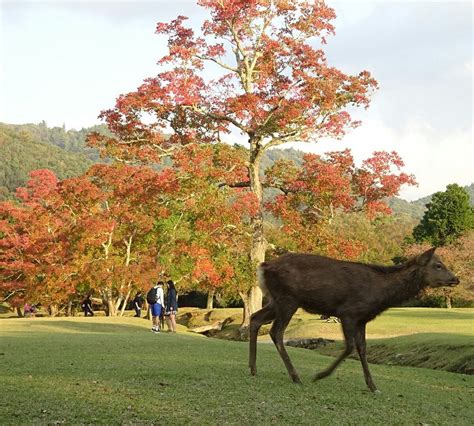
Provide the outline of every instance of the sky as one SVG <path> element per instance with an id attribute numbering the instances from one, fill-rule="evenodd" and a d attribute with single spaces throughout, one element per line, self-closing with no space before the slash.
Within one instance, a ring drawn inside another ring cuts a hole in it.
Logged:
<path id="1" fill-rule="evenodd" d="M 398 151 L 405 163 L 405 171 L 415 175 L 419 185 L 403 189 L 399 195 L 406 200 L 414 200 L 444 189 L 451 183 L 468 185 L 474 182 L 473 95 L 473 4 L 469 1 L 367 1 L 327 1 L 336 11 L 336 35 L 329 37 L 325 48 L 329 64 L 347 73 L 357 73 L 365 69 L 371 71 L 381 87 L 374 96 L 369 110 L 354 110 L 354 118 L 362 120 L 362 126 L 351 131 L 341 140 L 323 140 L 314 145 L 296 144 L 296 148 L 319 153 L 350 148 L 358 164 L 377 150 Z M 155 76 L 160 70 L 156 63 L 166 52 L 166 39 L 154 34 L 157 22 L 167 22 L 179 15 L 189 16 L 191 25 L 197 30 L 207 14 L 191 0 L 104 1 L 34 0 L 0 0 L 0 122 L 15 124 L 45 122 L 50 126 L 63 126 L 78 129 L 101 123 L 97 117 L 101 110 L 113 107 L 117 96 L 136 89 L 146 77 Z M 237 135 L 232 135 L 233 141 L 245 141 Z"/>

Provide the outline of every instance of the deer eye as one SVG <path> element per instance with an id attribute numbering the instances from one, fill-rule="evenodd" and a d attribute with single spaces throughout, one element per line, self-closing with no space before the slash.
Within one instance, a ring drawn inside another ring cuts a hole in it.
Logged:
<path id="1" fill-rule="evenodd" d="M 441 270 L 443 267 L 444 266 L 440 263 L 437 263 L 435 266 L 437 270 Z"/>

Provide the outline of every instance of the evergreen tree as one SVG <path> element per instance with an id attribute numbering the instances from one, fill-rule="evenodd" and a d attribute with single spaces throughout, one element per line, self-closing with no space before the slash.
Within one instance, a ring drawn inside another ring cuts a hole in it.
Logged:
<path id="1" fill-rule="evenodd" d="M 466 231 L 474 228 L 474 211 L 470 204 L 469 195 L 465 189 L 456 184 L 452 184 L 447 186 L 446 192 L 438 192 L 433 195 L 431 202 L 427 204 L 427 209 L 421 221 L 413 230 L 413 238 L 417 243 L 428 242 L 436 246 L 442 246 L 451 243 L 457 239 Z"/>

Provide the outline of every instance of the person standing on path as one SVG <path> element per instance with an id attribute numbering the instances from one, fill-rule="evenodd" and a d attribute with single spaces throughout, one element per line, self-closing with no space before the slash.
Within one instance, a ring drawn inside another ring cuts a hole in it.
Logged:
<path id="1" fill-rule="evenodd" d="M 167 324 L 168 330 L 170 332 L 176 333 L 176 316 L 178 308 L 177 301 L 177 293 L 174 282 L 170 279 L 167 283 L 168 289 L 166 299 L 166 307 L 165 316 Z"/>
<path id="2" fill-rule="evenodd" d="M 155 333 L 160 333 L 160 317 L 163 306 L 164 300 L 163 286 L 164 282 L 158 281 L 155 286 L 151 288 L 147 294 L 147 301 L 150 306 L 150 310 L 152 317 L 152 327 L 151 331 Z"/>

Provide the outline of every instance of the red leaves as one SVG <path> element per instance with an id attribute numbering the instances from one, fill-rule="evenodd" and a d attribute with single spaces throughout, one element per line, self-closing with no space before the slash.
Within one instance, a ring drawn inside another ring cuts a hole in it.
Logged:
<path id="1" fill-rule="evenodd" d="M 292 0 L 274 2 L 266 0 L 231 0 L 223 2 L 214 0 L 202 0 L 197 3 L 210 12 L 211 18 L 202 25 L 203 38 L 198 36 L 183 24 L 187 17 L 179 16 L 169 23 L 158 23 L 156 33 L 167 36 L 169 52 L 158 64 L 173 66 L 146 81 L 134 92 L 119 96 L 114 108 L 101 113 L 116 138 L 90 137 L 90 143 L 119 158 L 136 158 L 143 160 L 155 161 L 170 148 L 193 143 L 212 143 L 221 135 L 237 129 L 249 139 L 258 137 L 261 143 L 282 140 L 312 141 L 323 136 L 341 137 L 347 128 L 357 125 L 346 110 L 350 106 L 368 106 L 370 94 L 378 85 L 366 70 L 353 76 L 327 66 L 324 52 L 313 48 L 310 40 L 316 36 L 325 42 L 325 36 L 335 32 L 331 22 L 335 17 L 334 10 L 321 1 L 315 2 Z M 209 80 L 208 63 L 224 72 L 214 80 Z M 160 137 L 160 133 L 172 133 L 168 138 Z"/>
<path id="2" fill-rule="evenodd" d="M 153 257 L 152 233 L 157 219 L 169 216 L 167 204 L 179 187 L 174 170 L 166 169 L 158 172 L 146 167 L 114 166 L 98 164 L 90 169 L 86 175 L 58 182 L 49 171 L 34 171 L 27 187 L 18 190 L 25 202 L 19 206 L 0 202 L 0 267 L 6 274 L 0 282 L 0 290 L 10 291 L 14 286 L 21 287 L 30 300 L 47 304 L 54 299 L 56 303 L 63 301 L 76 291 L 77 279 L 99 292 L 107 288 L 118 292 L 126 282 L 145 283 L 146 270 L 156 266 L 156 261 Z"/>
<path id="3" fill-rule="evenodd" d="M 387 206 L 382 202 L 385 198 L 398 195 L 400 189 L 402 185 L 416 185 L 416 181 L 413 175 L 409 175 L 405 173 L 397 173 L 404 165 L 403 161 L 396 152 L 374 152 L 372 157 L 364 161 L 361 168 L 357 171 L 354 177 L 354 183 L 356 188 L 362 199 L 363 205 L 365 205 L 370 217 L 374 217 L 378 213 L 388 214 L 390 211 Z"/>
<path id="4" fill-rule="evenodd" d="M 280 188 L 286 195 L 279 196 L 265 206 L 283 222 L 282 230 L 294 240 L 298 250 L 318 251 L 334 257 L 355 258 L 363 251 L 365 245 L 352 238 L 347 239 L 332 230 L 331 222 L 342 212 L 356 212 L 362 209 L 370 219 L 392 213 L 386 203 L 386 198 L 397 194 L 402 185 L 415 183 L 413 176 L 398 171 L 404 164 L 396 153 L 377 152 L 363 163 L 360 168 L 356 167 L 349 149 L 341 152 L 332 152 L 322 156 L 306 154 L 301 168 L 279 161 L 268 172 L 268 184 Z"/>
<path id="5" fill-rule="evenodd" d="M 18 188 L 16 194 L 18 198 L 29 205 L 33 205 L 47 198 L 49 194 L 55 191 L 58 180 L 53 172 L 47 169 L 41 169 L 30 172 L 30 178 L 27 182 L 27 186 Z"/>

